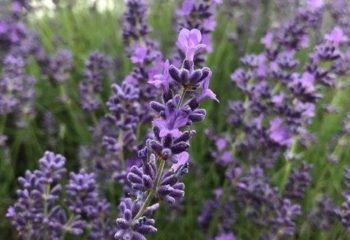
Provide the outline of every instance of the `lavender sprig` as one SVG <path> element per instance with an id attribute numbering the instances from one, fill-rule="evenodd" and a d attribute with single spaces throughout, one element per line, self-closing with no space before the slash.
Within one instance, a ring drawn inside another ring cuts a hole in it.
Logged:
<path id="1" fill-rule="evenodd" d="M 89 111 L 95 111 L 101 106 L 101 101 L 98 94 L 100 94 L 102 90 L 102 82 L 105 71 L 109 69 L 111 64 L 111 60 L 99 52 L 92 52 L 89 56 L 85 64 L 85 71 L 84 76 L 85 78 L 79 85 L 81 104 L 84 110 Z"/>
<path id="2" fill-rule="evenodd" d="M 144 148 L 139 151 L 139 156 L 143 162 L 138 166 L 133 166 L 127 176 L 128 181 L 131 183 L 131 187 L 134 192 L 135 199 L 128 199 L 121 203 L 122 215 L 117 220 L 117 225 L 119 230 L 115 236 L 118 239 L 124 239 L 128 237 L 132 239 L 146 239 L 143 235 L 155 232 L 154 221 L 148 213 L 148 209 L 154 198 L 158 201 L 164 201 L 172 205 L 184 197 L 184 184 L 180 181 L 183 174 L 187 172 L 187 168 L 189 140 L 193 136 L 194 132 L 189 129 L 194 122 L 203 121 L 206 114 L 205 110 L 199 108 L 200 103 L 207 98 L 216 99 L 215 95 L 209 88 L 211 73 L 210 68 L 205 68 L 195 69 L 193 59 L 201 39 L 201 33 L 196 29 L 189 30 L 183 29 L 180 33 L 178 41 L 185 49 L 187 54 L 181 68 L 172 65 L 164 71 L 165 75 L 149 82 L 156 88 L 160 88 L 163 92 L 163 97 L 162 101 L 152 101 L 149 106 L 159 114 L 153 121 L 153 134 L 149 134 Z M 126 209 L 132 209 L 130 213 L 126 213 Z"/>

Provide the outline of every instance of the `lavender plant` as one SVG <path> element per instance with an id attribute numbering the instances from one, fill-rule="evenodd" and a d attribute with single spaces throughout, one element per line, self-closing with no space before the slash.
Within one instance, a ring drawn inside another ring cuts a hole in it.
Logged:
<path id="1" fill-rule="evenodd" d="M 134 198 L 127 197 L 123 199 L 120 205 L 120 216 L 117 220 L 118 232 L 114 235 L 118 239 L 146 239 L 144 235 L 157 231 L 152 214 L 159 206 L 159 202 L 163 201 L 171 205 L 182 199 L 184 195 L 184 185 L 180 178 L 187 172 L 189 155 L 187 151 L 189 147 L 189 141 L 195 132 L 191 128 L 191 124 L 205 120 L 206 111 L 199 107 L 201 102 L 208 98 L 217 100 L 215 95 L 209 88 L 211 73 L 209 68 L 194 69 L 194 56 L 200 46 L 202 38 L 200 31 L 196 29 L 181 29 L 177 43 L 185 48 L 186 55 L 180 68 L 166 63 L 163 76 L 150 80 L 151 86 L 162 89 L 163 95 L 162 101 L 151 101 L 150 106 L 159 115 L 152 121 L 153 133 L 146 138 L 144 147 L 137 152 L 142 164 L 132 166 L 126 178 L 130 182 L 132 191 L 128 194 Z M 157 203 L 152 203 L 156 199 Z"/>
<path id="2" fill-rule="evenodd" d="M 17 192 L 18 200 L 9 208 L 6 216 L 10 218 L 20 236 L 24 239 L 64 239 L 66 234 L 81 235 L 88 232 L 88 239 L 112 239 L 110 234 L 113 230 L 113 226 L 109 224 L 109 204 L 99 196 L 96 184 L 94 173 L 89 174 L 82 170 L 78 173 L 71 172 L 68 183 L 64 188 L 62 183 L 67 171 L 64 167 L 66 160 L 63 156 L 49 152 L 45 152 L 44 156 L 39 161 L 39 169 L 34 171 L 27 171 L 24 177 L 20 177 L 18 180 L 21 187 Z"/>
<path id="3" fill-rule="evenodd" d="M 232 136 L 226 135 L 234 143 L 226 144 L 231 141 L 221 137 L 216 137 L 216 151 L 213 153 L 220 165 L 227 167 L 224 193 L 218 202 L 221 209 L 228 201 L 228 196 L 234 195 L 233 209 L 244 209 L 237 214 L 244 216 L 257 226 L 261 227 L 260 236 L 264 239 L 282 239 L 294 236 L 296 229 L 295 219 L 302 214 L 300 204 L 291 200 L 305 197 L 305 192 L 311 181 L 311 165 L 303 164 L 300 169 L 293 171 L 290 175 L 292 160 L 300 158 L 296 151 L 301 145 L 310 146 L 314 137 L 306 130 L 314 117 L 316 105 L 321 97 L 319 90 L 322 86 L 335 86 L 337 75 L 336 67 L 342 58 L 341 46 L 349 40 L 339 27 L 334 27 L 315 48 L 309 56 L 309 61 L 303 68 L 294 56 L 310 45 L 310 33 L 322 20 L 322 4 L 310 1 L 309 8 L 300 10 L 293 20 L 285 23 L 265 35 L 262 41 L 266 49 L 264 53 L 257 55 L 247 55 L 241 59 L 246 68 L 236 70 L 231 77 L 239 90 L 243 93 L 245 101 L 234 101 L 229 103 L 229 111 L 228 122 L 233 125 Z M 217 210 L 215 214 L 208 215 L 206 221 L 211 223 L 207 234 L 211 235 L 216 231 L 220 232 L 230 230 L 221 227 L 222 212 Z M 275 167 L 282 159 L 286 159 L 285 167 L 279 170 Z M 271 180 L 268 173 L 272 170 L 281 172 L 280 176 L 277 172 Z M 276 188 L 273 183 L 276 177 L 282 178 Z M 206 212 L 204 207 L 202 215 Z"/>
<path id="4" fill-rule="evenodd" d="M 101 53 L 97 52 L 92 52 L 88 58 L 85 64 L 85 80 L 81 82 L 79 87 L 81 100 L 81 104 L 83 109 L 87 111 L 95 111 L 101 107 L 101 101 L 99 95 L 102 90 L 102 83 L 104 72 L 110 68 L 111 64 L 111 59 L 109 59 Z"/>

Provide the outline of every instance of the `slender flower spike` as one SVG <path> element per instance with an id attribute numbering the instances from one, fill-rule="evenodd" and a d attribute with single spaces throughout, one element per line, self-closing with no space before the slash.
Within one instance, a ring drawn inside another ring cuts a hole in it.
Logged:
<path id="1" fill-rule="evenodd" d="M 129 198 L 123 199 L 120 204 L 120 216 L 117 220 L 117 231 L 115 235 L 115 239 L 142 240 L 146 239 L 145 235 L 156 232 L 155 222 L 150 215 L 150 210 L 157 210 L 159 203 L 151 205 L 154 201 L 167 203 L 171 205 L 181 202 L 185 194 L 185 184 L 180 180 L 188 171 L 188 165 L 190 140 L 196 131 L 191 130 L 192 123 L 203 121 L 206 115 L 206 111 L 198 107 L 202 101 L 207 98 L 216 99 L 215 94 L 208 88 L 211 76 L 211 69 L 204 67 L 197 70 L 193 58 L 197 51 L 202 47 L 200 30 L 194 30 L 182 29 L 178 41 L 179 48 L 183 50 L 186 56 L 180 67 L 173 65 L 169 66 L 168 60 L 164 64 L 163 75 L 158 74 L 148 81 L 152 87 L 161 89 L 163 98 L 158 95 L 158 100 L 150 101 L 149 106 L 155 113 L 152 123 L 153 131 L 147 135 L 144 146 L 137 153 L 142 162 L 131 167 L 127 175 L 127 182 L 130 186 Z"/>
<path id="2" fill-rule="evenodd" d="M 277 118 L 272 121 L 271 120 L 270 129 L 270 138 L 273 142 L 282 146 L 289 146 L 291 145 L 293 140 L 288 128 L 283 126 L 283 123 L 281 119 Z"/>
<path id="3" fill-rule="evenodd" d="M 206 44 L 201 44 L 202 38 L 201 32 L 197 29 L 187 30 L 189 29 L 184 28 L 180 30 L 179 37 L 178 36 L 177 46 L 184 52 L 186 57 L 185 58 L 186 60 L 193 61 L 195 53 L 199 50 L 205 48 Z"/>

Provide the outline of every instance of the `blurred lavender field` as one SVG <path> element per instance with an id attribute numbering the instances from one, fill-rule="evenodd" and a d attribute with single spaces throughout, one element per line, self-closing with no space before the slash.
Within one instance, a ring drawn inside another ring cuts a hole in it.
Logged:
<path id="1" fill-rule="evenodd" d="M 0 0 L 0 239 L 50 240 L 77 239 L 163 240 L 190 239 L 230 240 L 243 239 L 281 240 L 286 239 L 350 239 L 350 31 L 350 0 L 91 0 Z"/>

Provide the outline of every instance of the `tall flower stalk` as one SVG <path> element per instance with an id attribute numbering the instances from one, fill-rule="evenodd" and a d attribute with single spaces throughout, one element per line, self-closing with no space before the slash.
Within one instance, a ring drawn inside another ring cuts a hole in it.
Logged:
<path id="1" fill-rule="evenodd" d="M 204 120 L 206 111 L 198 106 L 207 98 L 217 100 L 215 95 L 209 88 L 211 73 L 210 69 L 206 67 L 200 68 L 195 68 L 194 61 L 194 56 L 201 44 L 201 32 L 196 29 L 182 29 L 179 34 L 178 43 L 184 48 L 186 55 L 181 67 L 170 65 L 165 61 L 162 75 L 158 75 L 149 81 L 152 87 L 161 89 L 163 97 L 161 101 L 151 101 L 150 106 L 157 114 L 152 122 L 153 132 L 149 134 L 142 149 L 137 152 L 142 163 L 131 167 L 127 175 L 127 179 L 131 186 L 129 197 L 122 199 L 120 206 L 120 216 L 117 220 L 118 231 L 115 236 L 118 239 L 146 239 L 144 235 L 156 232 L 155 222 L 152 215 L 162 201 L 172 205 L 184 198 L 184 185 L 181 180 L 182 176 L 188 172 L 189 142 L 195 131 L 190 129 L 193 124 Z"/>

